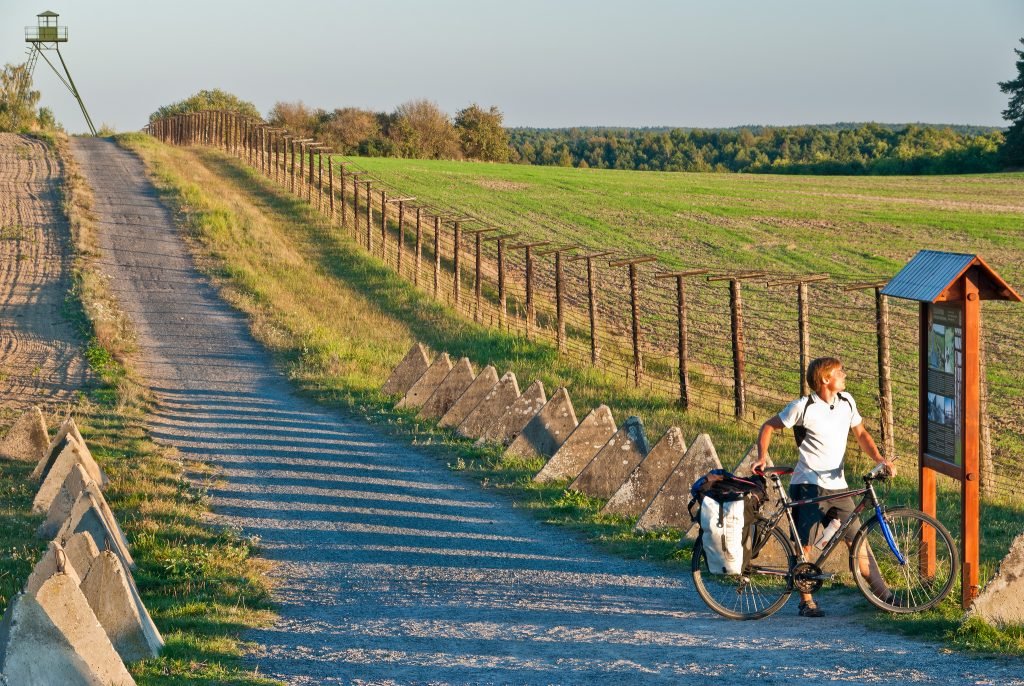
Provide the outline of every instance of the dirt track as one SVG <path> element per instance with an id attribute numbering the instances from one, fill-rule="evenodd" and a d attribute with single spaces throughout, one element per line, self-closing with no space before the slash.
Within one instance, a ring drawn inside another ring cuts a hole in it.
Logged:
<path id="1" fill-rule="evenodd" d="M 0 133 L 0 406 L 6 415 L 13 415 L 36 403 L 56 412 L 86 380 L 87 368 L 81 356 L 82 347 L 72 327 L 60 314 L 69 285 L 69 231 L 60 209 L 59 187 L 61 172 L 58 162 L 42 142 L 25 136 Z M 9 422 L 0 415 L 0 427 Z"/>
<path id="2" fill-rule="evenodd" d="M 505 499 L 457 476 L 434 458 L 379 435 L 372 427 L 297 399 L 248 333 L 245 320 L 227 307 L 196 272 L 169 214 L 160 204 L 137 159 L 104 140 L 76 140 L 74 150 L 95 193 L 103 247 L 120 300 L 137 327 L 145 372 L 160 402 L 151 432 L 190 456 L 222 465 L 226 483 L 212 493 L 217 520 L 261 536 L 267 556 L 275 561 L 281 617 L 276 627 L 247 635 L 261 646 L 252 659 L 262 673 L 296 684 L 367 683 L 747 683 L 1024 684 L 1019 661 L 988 660 L 943 653 L 939 647 L 869 630 L 852 615 L 864 610 L 866 602 L 849 594 L 824 594 L 831 615 L 823 620 L 798 619 L 794 602 L 773 617 L 759 622 L 731 623 L 707 612 L 686 579 L 641 562 L 627 562 L 596 552 L 562 530 L 537 523 Z"/>

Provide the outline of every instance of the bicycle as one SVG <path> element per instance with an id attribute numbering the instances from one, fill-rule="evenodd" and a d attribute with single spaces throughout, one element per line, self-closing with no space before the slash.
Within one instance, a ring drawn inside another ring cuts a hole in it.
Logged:
<path id="1" fill-rule="evenodd" d="M 959 568 L 958 554 L 951 535 L 940 522 L 919 510 L 902 507 L 887 509 L 875 493 L 874 482 L 889 478 L 882 464 L 863 476 L 865 487 L 794 502 L 790 500 L 780 478 L 793 472 L 792 468 L 766 468 L 764 472 L 779 495 L 779 507 L 766 516 L 759 515 L 745 544 L 745 558 L 750 555 L 740 574 L 714 574 L 709 571 L 701 535 L 693 542 L 691 567 L 694 583 L 701 598 L 716 613 L 731 619 L 759 619 L 775 613 L 786 603 L 794 589 L 812 594 L 835 575 L 822 572 L 822 566 L 843 539 L 848 528 L 869 507 L 875 512 L 855 536 L 849 552 L 850 570 L 859 589 L 870 603 L 879 609 L 893 613 L 909 613 L 927 610 L 942 601 L 953 587 Z M 808 559 L 802 547 L 792 543 L 800 540 L 793 515 L 793 507 L 848 497 L 863 496 L 851 515 L 845 520 L 813 561 Z M 781 526 L 785 518 L 789 533 Z"/>

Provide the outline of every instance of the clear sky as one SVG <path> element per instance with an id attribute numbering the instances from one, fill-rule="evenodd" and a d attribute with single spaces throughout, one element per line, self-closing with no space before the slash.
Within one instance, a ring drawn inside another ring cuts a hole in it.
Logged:
<path id="1" fill-rule="evenodd" d="M 389 111 L 408 99 L 429 98 L 451 114 L 473 102 L 502 109 L 507 125 L 547 127 L 589 125 L 716 127 L 750 124 L 776 125 L 846 121 L 914 122 L 1004 125 L 999 112 L 1007 105 L 995 82 L 1013 77 L 1017 42 L 1024 34 L 1024 0 L 643 0 L 608 2 L 601 0 L 276 0 L 0 0 L 0 63 L 24 60 L 24 30 L 46 8 L 59 13 L 71 40 L 61 48 L 94 122 L 127 131 L 142 127 L 153 110 L 205 88 L 222 88 L 254 103 L 264 115 L 276 101 L 301 101 L 318 108 L 353 106 Z M 41 61 L 35 85 L 70 132 L 86 128 L 74 100 Z"/>

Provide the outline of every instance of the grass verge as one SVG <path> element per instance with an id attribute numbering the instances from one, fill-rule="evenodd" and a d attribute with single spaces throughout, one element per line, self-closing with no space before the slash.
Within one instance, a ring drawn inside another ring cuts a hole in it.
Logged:
<path id="1" fill-rule="evenodd" d="M 216 476 L 200 473 L 198 482 L 186 478 L 184 464 L 173 451 L 154 444 L 144 430 L 148 396 L 131 362 L 134 343 L 130 326 L 118 309 L 94 260 L 98 256 L 90 190 L 75 163 L 65 136 L 49 137 L 63 167 L 62 205 L 71 229 L 72 283 L 63 312 L 79 329 L 94 381 L 81 392 L 73 413 L 92 453 L 111 479 L 105 494 L 130 541 L 137 567 L 134 575 L 143 599 L 167 643 L 160 658 L 134 663 L 128 667 L 139 685 L 176 684 L 253 686 L 275 684 L 243 668 L 239 661 L 246 647 L 237 636 L 246 628 L 265 625 L 272 620 L 264 563 L 252 556 L 257 542 L 230 530 L 215 530 L 203 522 L 208 509 L 200 480 Z M 3 605 L 26 578 L 45 544 L 33 537 L 40 519 L 29 514 L 36 485 L 27 479 L 33 465 L 0 464 L 3 486 L 0 490 L 0 543 L 7 552 L 0 566 Z"/>
<path id="2" fill-rule="evenodd" d="M 675 424 L 691 439 L 699 432 L 710 432 L 724 464 L 735 464 L 751 440 L 750 430 L 694 413 L 680 414 L 671 398 L 638 392 L 624 381 L 560 357 L 551 346 L 475 326 L 400 279 L 377 260 L 370 257 L 299 200 L 280 192 L 252 170 L 216 150 L 171 148 L 140 134 L 118 137 L 121 144 L 141 154 L 163 196 L 182 216 L 202 268 L 217 282 L 228 301 L 248 315 L 254 335 L 274 353 L 297 387 L 321 402 L 357 414 L 438 456 L 454 469 L 466 471 L 488 488 L 497 488 L 547 522 L 559 524 L 624 557 L 657 560 L 681 568 L 689 553 L 677 548 L 677 533 L 634 535 L 629 519 L 599 515 L 600 501 L 564 491 L 564 484 L 540 485 L 532 481 L 540 461 L 505 461 L 495 446 L 477 447 L 393 407 L 393 401 L 378 392 L 385 377 L 417 339 L 454 357 L 467 356 L 478 365 L 493 364 L 501 370 L 512 369 L 522 381 L 540 379 L 548 390 L 567 385 L 580 415 L 601 403 L 608 404 L 618 419 L 634 414 L 642 417 L 652 438 Z M 1009 633 L 980 642 L 961 627 L 953 600 L 940 610 L 904 620 L 877 619 L 878 624 L 966 648 L 1011 652 L 1024 646 Z M 1006 551 L 1005 532 L 985 530 L 997 544 L 985 549 L 989 567 Z M 910 485 L 896 484 L 890 502 L 911 504 L 917 499 Z M 792 459 L 791 448 L 780 445 L 777 456 Z"/>

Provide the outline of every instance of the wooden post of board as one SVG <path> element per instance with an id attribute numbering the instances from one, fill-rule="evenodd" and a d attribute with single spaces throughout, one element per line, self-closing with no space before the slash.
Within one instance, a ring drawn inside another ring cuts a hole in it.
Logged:
<path id="1" fill-rule="evenodd" d="M 980 436 L 980 368 L 979 361 L 980 339 L 980 284 L 970 269 L 963 279 L 964 294 L 963 369 L 964 397 L 964 434 L 961 527 L 964 566 L 962 573 L 962 605 L 967 608 L 980 591 L 980 576 L 978 567 L 980 560 L 980 497 L 979 458 Z"/>
<path id="2" fill-rule="evenodd" d="M 689 352 L 688 337 L 688 320 L 686 306 L 685 277 L 704 274 L 710 270 L 704 269 L 676 272 L 663 272 L 656 275 L 654 279 L 674 279 L 676 283 L 677 305 L 677 355 L 679 390 L 679 403 L 682 410 L 687 411 L 690 406 L 689 366 L 688 361 Z"/>
<path id="3" fill-rule="evenodd" d="M 637 265 L 658 259 L 654 256 L 642 256 L 626 259 L 609 261 L 608 266 L 612 267 L 627 266 L 630 286 L 631 322 L 632 343 L 634 362 L 634 381 L 636 386 L 640 386 L 644 373 L 640 325 L 639 318 L 638 281 Z"/>

